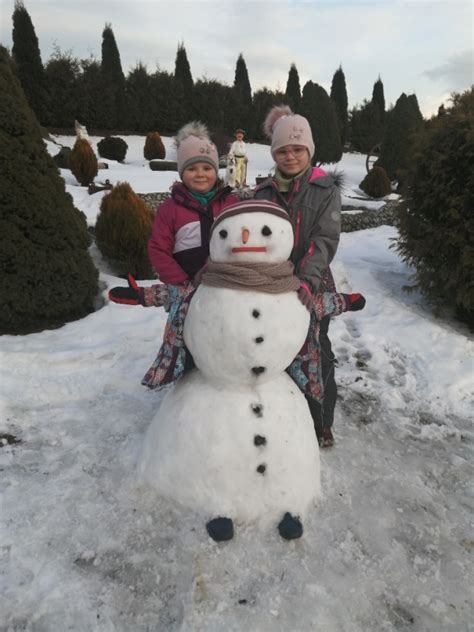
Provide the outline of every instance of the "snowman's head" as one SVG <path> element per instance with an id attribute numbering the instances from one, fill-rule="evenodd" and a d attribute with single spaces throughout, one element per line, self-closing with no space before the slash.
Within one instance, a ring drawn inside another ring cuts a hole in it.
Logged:
<path id="1" fill-rule="evenodd" d="M 255 263 L 279 263 L 288 259 L 293 248 L 294 236 L 289 216 L 284 209 L 272 202 L 261 200 L 247 200 L 229 206 L 217 217 L 211 229 L 210 244 L 210 258 L 214 262 L 234 263 L 238 262 Z"/>

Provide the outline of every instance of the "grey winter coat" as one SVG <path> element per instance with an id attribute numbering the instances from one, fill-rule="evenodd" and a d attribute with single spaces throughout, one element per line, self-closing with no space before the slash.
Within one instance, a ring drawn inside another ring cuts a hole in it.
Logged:
<path id="1" fill-rule="evenodd" d="M 334 290 L 333 280 L 328 267 L 335 255 L 339 242 L 341 226 L 341 201 L 339 191 L 332 178 L 321 169 L 315 167 L 299 180 L 294 180 L 288 194 L 281 194 L 274 179 L 268 179 L 255 189 L 255 198 L 271 200 L 282 206 L 290 214 L 295 236 L 295 243 L 291 256 L 291 260 L 295 266 L 295 274 L 310 285 L 314 293 Z"/>

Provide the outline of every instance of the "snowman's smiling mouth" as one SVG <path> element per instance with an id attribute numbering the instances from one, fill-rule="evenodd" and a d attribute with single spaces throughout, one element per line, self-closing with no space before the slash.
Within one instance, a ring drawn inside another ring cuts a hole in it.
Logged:
<path id="1" fill-rule="evenodd" d="M 263 246 L 260 247 L 256 246 L 254 247 L 250 246 L 244 246 L 240 247 L 233 247 L 232 249 L 232 253 L 251 252 L 267 252 L 267 248 Z"/>

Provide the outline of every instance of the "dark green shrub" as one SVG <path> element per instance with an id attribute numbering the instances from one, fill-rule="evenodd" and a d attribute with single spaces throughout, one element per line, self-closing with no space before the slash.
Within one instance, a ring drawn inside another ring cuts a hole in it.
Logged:
<path id="1" fill-rule="evenodd" d="M 359 185 L 359 188 L 372 198 L 379 198 L 383 197 L 391 192 L 391 184 L 386 172 L 383 168 L 375 166 L 371 169 Z"/>
<path id="2" fill-rule="evenodd" d="M 46 151 L 37 120 L 28 105 L 20 83 L 13 74 L 6 49 L 0 47 L 0 306 L 0 334 L 20 334 L 55 327 L 83 316 L 93 310 L 98 275 L 88 252 L 90 240 L 84 215 L 74 207 L 71 196 L 66 193 L 64 183 L 53 160 Z"/>
<path id="3" fill-rule="evenodd" d="M 388 112 L 380 156 L 377 165 L 385 169 L 390 179 L 403 183 L 406 173 L 407 166 L 410 159 L 411 145 L 416 134 L 423 126 L 423 118 L 419 109 L 418 103 L 415 95 L 406 95 L 402 93 L 392 110 Z"/>
<path id="4" fill-rule="evenodd" d="M 164 159 L 166 155 L 166 151 L 160 135 L 158 132 L 151 132 L 147 134 L 144 147 L 144 155 L 145 159 L 149 160 L 156 159 Z"/>
<path id="5" fill-rule="evenodd" d="M 85 139 L 78 139 L 75 143 L 69 158 L 69 166 L 73 174 L 81 185 L 82 186 L 88 186 L 94 179 L 98 172 L 98 165 L 96 156 L 89 142 Z"/>
<path id="6" fill-rule="evenodd" d="M 474 89 L 459 95 L 454 95 L 452 107 L 442 116 L 433 117 L 417 137 L 404 195 L 407 201 L 400 209 L 400 236 L 396 246 L 404 261 L 415 267 L 415 285 L 436 304 L 453 307 L 459 317 L 474 326 L 474 104 Z"/>
<path id="7" fill-rule="evenodd" d="M 122 138 L 110 136 L 107 136 L 97 144 L 98 153 L 103 158 L 114 160 L 121 162 L 124 160 L 128 149 L 128 145 Z"/>
<path id="8" fill-rule="evenodd" d="M 118 267 L 121 273 L 132 273 L 137 279 L 154 278 L 147 255 L 147 244 L 150 237 L 153 220 L 153 213 L 142 199 L 136 195 L 128 183 L 124 182 L 114 187 L 111 192 L 105 195 L 102 200 L 99 214 L 96 223 L 96 242 L 103 255 L 114 262 Z"/>

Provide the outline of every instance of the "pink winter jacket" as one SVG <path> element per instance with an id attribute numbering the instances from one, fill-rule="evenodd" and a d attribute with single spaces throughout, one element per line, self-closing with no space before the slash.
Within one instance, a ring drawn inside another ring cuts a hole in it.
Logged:
<path id="1" fill-rule="evenodd" d="M 209 255 L 209 239 L 210 229 L 214 220 L 224 208 L 240 200 L 231 193 L 231 188 L 227 186 L 218 191 L 207 207 L 203 207 L 190 193 L 188 189 L 181 183 L 176 183 L 172 189 L 171 196 L 159 206 L 156 212 L 151 237 L 148 244 L 148 252 L 150 261 L 158 275 L 161 282 L 167 284 L 177 285 L 192 279 L 198 270 L 203 267 Z"/>

